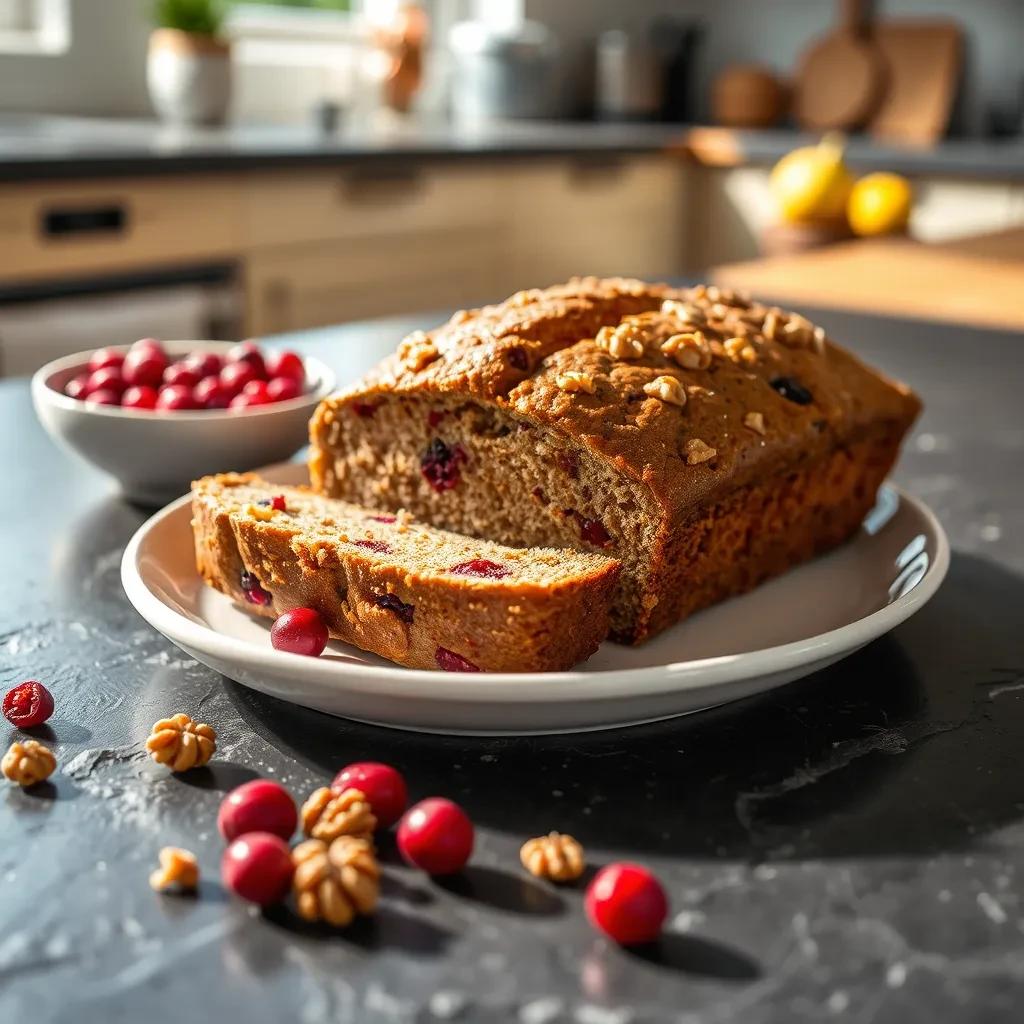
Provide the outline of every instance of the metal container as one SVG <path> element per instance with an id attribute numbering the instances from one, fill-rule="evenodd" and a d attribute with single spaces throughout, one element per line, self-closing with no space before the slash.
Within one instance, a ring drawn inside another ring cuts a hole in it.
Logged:
<path id="1" fill-rule="evenodd" d="M 448 35 L 452 61 L 451 80 L 451 103 L 453 116 L 461 122 L 483 122 L 492 120 L 552 118 L 560 115 L 562 106 L 557 72 L 558 42 L 551 31 L 537 22 L 526 21 L 511 27 L 492 27 L 478 21 L 464 21 L 453 26 Z"/>
<path id="2" fill-rule="evenodd" d="M 622 30 L 607 30 L 598 37 L 596 49 L 596 111 L 599 117 L 614 120 L 655 120 L 660 116 L 663 102 L 663 58 L 645 36 L 632 34 Z"/>

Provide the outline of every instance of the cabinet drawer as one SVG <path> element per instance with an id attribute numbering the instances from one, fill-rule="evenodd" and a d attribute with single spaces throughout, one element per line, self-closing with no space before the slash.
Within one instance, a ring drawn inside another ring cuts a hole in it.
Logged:
<path id="1" fill-rule="evenodd" d="M 239 242 L 239 205 L 236 188 L 226 178 L 213 176 L 186 180 L 105 181 L 0 186 L 0 278 L 9 281 L 84 274 L 235 256 Z"/>
<path id="2" fill-rule="evenodd" d="M 496 293 L 501 245 L 493 231 L 468 230 L 410 233 L 394 238 L 367 239 L 356 247 L 346 243 L 316 243 L 254 252 L 247 262 L 248 332 L 254 334 L 275 333 L 369 317 L 427 310 L 445 310 L 493 299 Z"/>
<path id="3" fill-rule="evenodd" d="M 391 235 L 412 231 L 449 227 L 494 225 L 500 221 L 500 174 L 484 165 L 462 167 L 396 163 L 392 165 L 368 165 L 328 171 L 310 171 L 252 175 L 248 180 L 244 195 L 249 244 L 256 247 L 309 241 Z"/>

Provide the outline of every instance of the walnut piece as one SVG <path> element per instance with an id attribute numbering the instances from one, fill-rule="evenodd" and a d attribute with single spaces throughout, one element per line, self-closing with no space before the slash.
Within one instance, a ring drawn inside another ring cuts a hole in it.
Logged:
<path id="1" fill-rule="evenodd" d="M 270 521 L 277 514 L 277 510 L 270 506 L 262 506 L 251 503 L 244 508 L 245 513 L 260 521 Z"/>
<path id="2" fill-rule="evenodd" d="M 335 927 L 344 927 L 351 923 L 357 914 L 368 915 L 374 911 L 379 895 L 380 868 L 370 843 L 364 839 L 342 836 L 329 844 L 319 839 L 309 839 L 295 847 L 291 852 L 294 866 L 293 886 L 298 912 L 307 921 L 322 920 Z"/>
<path id="3" fill-rule="evenodd" d="M 645 350 L 645 333 L 640 323 L 635 323 L 627 320 L 615 327 L 604 326 L 599 330 L 596 340 L 598 347 L 608 351 L 611 356 L 618 360 L 627 360 L 643 358 Z"/>
<path id="4" fill-rule="evenodd" d="M 174 772 L 183 772 L 208 763 L 216 749 L 216 734 L 212 727 L 204 723 L 196 723 L 187 714 L 179 713 L 169 718 L 162 719 L 155 723 L 146 742 L 146 748 L 155 762 L 165 764 Z"/>
<path id="5" fill-rule="evenodd" d="M 399 358 L 405 367 L 414 372 L 418 372 L 441 356 L 433 341 L 422 331 L 415 331 L 402 341 L 399 347 Z"/>
<path id="6" fill-rule="evenodd" d="M 661 344 L 661 351 L 681 366 L 687 369 L 705 369 L 709 367 L 711 362 L 711 348 L 702 331 L 674 334 Z"/>
<path id="7" fill-rule="evenodd" d="M 686 393 L 681 383 L 677 378 L 667 375 L 661 375 L 643 386 L 644 393 L 652 397 L 660 399 L 662 402 L 682 407 L 686 404 Z"/>
<path id="8" fill-rule="evenodd" d="M 581 876 L 586 866 L 583 848 L 572 836 L 553 831 L 547 835 L 528 840 L 521 849 L 520 858 L 524 867 L 534 876 L 560 882 L 575 880 Z"/>
<path id="9" fill-rule="evenodd" d="M 705 462 L 715 457 L 717 453 L 716 449 L 709 446 L 702 439 L 691 439 L 686 442 L 686 460 L 688 465 L 694 465 Z"/>
<path id="10" fill-rule="evenodd" d="M 755 411 L 747 412 L 743 422 L 745 427 L 763 436 L 766 432 L 763 414 Z"/>
<path id="11" fill-rule="evenodd" d="M 325 786 L 313 792 L 301 807 L 300 822 L 305 835 L 328 842 L 345 835 L 369 839 L 377 826 L 377 820 L 365 795 L 359 789 L 349 788 L 337 795 Z"/>
<path id="12" fill-rule="evenodd" d="M 160 849 L 159 856 L 160 867 L 151 873 L 148 884 L 156 891 L 165 891 L 175 887 L 186 890 L 195 890 L 199 880 L 199 869 L 195 855 L 185 849 L 170 846 Z"/>
<path id="13" fill-rule="evenodd" d="M 585 392 L 591 394 L 595 394 L 595 384 L 591 375 L 579 371 L 567 370 L 557 375 L 556 384 L 562 390 L 568 392 Z"/>
<path id="14" fill-rule="evenodd" d="M 29 787 L 47 779 L 56 770 L 56 759 L 52 751 L 36 740 L 16 741 L 12 743 L 0 762 L 0 768 L 7 779 L 23 787 Z"/>

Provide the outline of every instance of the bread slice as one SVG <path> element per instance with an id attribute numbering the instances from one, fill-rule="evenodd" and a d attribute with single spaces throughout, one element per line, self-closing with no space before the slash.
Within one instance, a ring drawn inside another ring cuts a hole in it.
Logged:
<path id="1" fill-rule="evenodd" d="M 197 566 L 205 581 L 259 615 L 274 617 L 295 606 L 318 609 L 332 636 L 408 667 L 465 671 L 537 672 L 567 669 L 592 654 L 608 633 L 610 600 L 620 570 L 617 562 L 602 555 L 550 549 L 514 549 L 424 526 L 405 513 L 383 513 L 314 495 L 307 489 L 269 484 L 253 474 L 227 474 L 200 479 L 193 486 L 193 526 Z"/>
<path id="2" fill-rule="evenodd" d="M 913 392 L 861 363 L 804 318 L 712 286 L 680 289 L 637 281 L 586 278 L 548 289 L 522 292 L 495 306 L 463 311 L 435 331 L 416 332 L 360 384 L 321 403 L 311 424 L 310 476 L 315 491 L 346 500 L 410 512 L 435 526 L 512 545 L 570 547 L 612 556 L 623 564 L 612 607 L 612 638 L 639 643 L 706 605 L 742 591 L 848 539 L 859 527 L 921 406 Z"/>

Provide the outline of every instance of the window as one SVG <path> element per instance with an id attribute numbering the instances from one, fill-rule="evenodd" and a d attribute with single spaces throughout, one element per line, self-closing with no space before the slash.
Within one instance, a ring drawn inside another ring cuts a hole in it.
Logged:
<path id="1" fill-rule="evenodd" d="M 0 52 L 19 53 L 60 53 L 68 50 L 70 21 L 69 0 L 0 0 Z"/>

